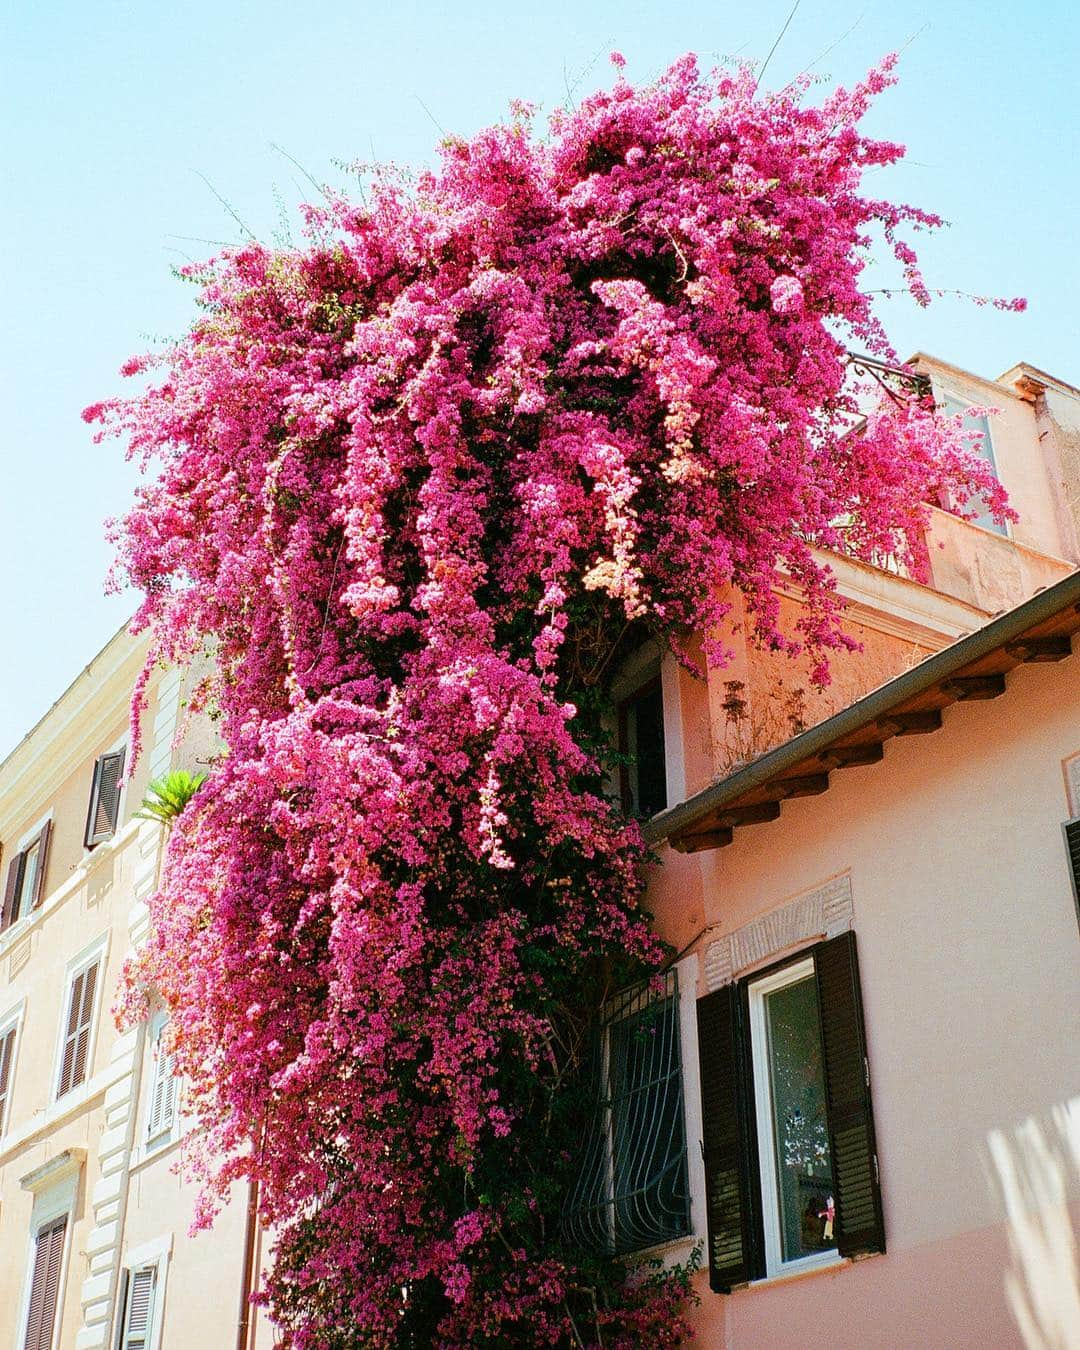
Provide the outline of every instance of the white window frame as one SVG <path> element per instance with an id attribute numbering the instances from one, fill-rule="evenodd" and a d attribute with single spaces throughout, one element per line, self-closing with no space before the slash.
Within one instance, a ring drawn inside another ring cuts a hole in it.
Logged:
<path id="1" fill-rule="evenodd" d="M 82 1169 L 81 1164 L 71 1169 L 70 1174 L 36 1195 L 30 1221 L 20 1314 L 18 1322 L 17 1350 L 22 1350 L 28 1330 L 31 1292 L 35 1264 L 37 1237 L 43 1227 L 61 1217 L 66 1216 L 64 1243 L 54 1320 L 52 1347 L 58 1347 L 62 1327 L 67 1278 L 73 1242 L 76 1202 Z"/>
<path id="2" fill-rule="evenodd" d="M 174 1142 L 179 1137 L 180 1100 L 182 1081 L 179 1075 L 174 1073 L 175 1091 L 172 1117 L 167 1127 L 161 1128 L 151 1135 L 150 1130 L 156 1074 L 155 1047 L 159 1046 L 160 1038 L 170 1019 L 168 1010 L 160 1009 L 149 1018 L 147 1041 L 147 1070 L 143 1076 L 147 1086 L 141 1141 L 145 1154 L 152 1154 Z"/>
<path id="3" fill-rule="evenodd" d="M 26 998 L 24 997 L 15 1007 L 8 1010 L 0 1019 L 0 1040 L 10 1031 L 15 1030 L 12 1058 L 9 1069 L 7 1098 L 6 1103 L 0 1105 L 0 1142 L 10 1128 L 13 1087 L 22 1040 L 22 1026 L 25 1014 Z"/>
<path id="4" fill-rule="evenodd" d="M 17 843 L 14 856 L 21 854 L 38 839 L 46 826 L 54 827 L 54 813 L 51 807 L 41 818 L 20 837 Z M 13 915 L 8 929 L 9 933 L 22 919 L 27 918 L 33 913 L 33 909 L 23 909 L 23 900 L 21 897 L 16 911 Z M 49 893 L 44 888 L 44 880 L 42 880 L 41 904 L 43 907 Z M 38 865 L 40 869 L 41 860 L 39 855 Z M 53 844 L 50 839 L 50 853 Z"/>
<path id="5" fill-rule="evenodd" d="M 972 408 L 977 406 L 966 396 L 961 394 L 955 390 L 934 382 L 933 388 L 935 399 L 940 404 L 942 413 L 948 412 L 946 406 L 947 401 L 960 405 L 965 414 Z M 996 481 L 1002 482 L 998 467 L 997 453 L 995 449 L 992 431 L 992 418 L 986 416 L 985 421 L 984 445 L 986 453 L 983 457 L 988 460 Z M 964 522 L 1001 538 L 1013 539 L 1012 521 L 1008 520 L 999 525 L 995 522 L 986 525 L 971 520 Z M 966 507 L 972 506 L 970 500 Z"/>
<path id="6" fill-rule="evenodd" d="M 129 1250 L 125 1253 L 121 1268 L 128 1273 L 128 1297 L 130 1293 L 131 1281 L 136 1271 L 152 1267 L 156 1271 L 153 1297 L 150 1313 L 149 1335 L 146 1340 L 146 1350 L 159 1350 L 162 1337 L 166 1285 L 173 1244 L 173 1234 L 169 1232 Z M 117 1344 L 121 1350 L 127 1350 L 126 1302 L 121 1306 L 118 1287 L 111 1344 Z"/>
<path id="7" fill-rule="evenodd" d="M 815 975 L 814 958 L 810 955 L 748 983 L 755 1121 L 757 1129 L 760 1185 L 767 1280 L 799 1274 L 840 1263 L 842 1259 L 835 1248 L 787 1261 L 783 1260 L 782 1231 L 779 1204 L 779 1188 L 773 1132 L 773 1108 L 765 1002 L 768 995 Z"/>
<path id="8" fill-rule="evenodd" d="M 108 931 L 69 962 L 65 971 L 64 994 L 58 1026 L 50 1100 L 51 1104 L 70 1097 L 92 1079 L 104 984 L 107 967 L 109 936 Z M 62 1098 L 58 1096 L 63 1062 L 63 1056 L 74 980 L 95 962 L 99 962 L 99 971 L 96 979 L 87 1052 L 86 1075 L 82 1083 L 74 1085 Z"/>

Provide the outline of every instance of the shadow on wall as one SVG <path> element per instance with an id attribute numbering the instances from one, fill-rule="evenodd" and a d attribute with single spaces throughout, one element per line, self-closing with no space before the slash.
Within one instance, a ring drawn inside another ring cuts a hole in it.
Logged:
<path id="1" fill-rule="evenodd" d="M 993 1131 L 987 1139 L 991 1174 L 1005 1210 L 1014 1265 L 1005 1275 L 1005 1295 L 1028 1350 L 1075 1350 L 1080 1344 L 1080 1272 L 1077 1237 L 1070 1211 L 1080 1209 L 1080 1096 L 1055 1109 L 1049 1122 L 1029 1119 L 1011 1131 Z"/>

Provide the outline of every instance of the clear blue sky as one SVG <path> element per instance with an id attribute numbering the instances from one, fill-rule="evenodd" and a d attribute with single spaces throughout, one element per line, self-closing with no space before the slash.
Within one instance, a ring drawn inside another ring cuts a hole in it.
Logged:
<path id="1" fill-rule="evenodd" d="M 372 157 L 415 163 L 429 158 L 440 128 L 466 134 L 500 117 L 515 95 L 553 106 L 610 78 L 607 50 L 623 51 L 631 78 L 646 79 L 688 49 L 708 65 L 727 55 L 763 59 L 783 25 L 792 1 L 547 0 L 542 4 L 463 0 L 440 4 L 191 0 L 183 6 L 98 0 L 6 0 L 0 21 L 3 307 L 0 366 L 3 415 L 0 451 L 0 756 L 10 749 L 129 614 L 134 600 L 101 593 L 108 557 L 101 521 L 123 510 L 134 481 L 117 444 L 94 448 L 78 414 L 85 404 L 120 390 L 119 365 L 154 336 L 180 333 L 190 316 L 190 291 L 170 277 L 169 265 L 215 251 L 201 240 L 236 242 L 239 229 L 198 175 L 204 175 L 256 233 L 269 238 L 278 227 L 277 193 L 290 208 L 310 194 L 298 172 L 270 146 L 280 144 L 319 180 L 340 181 L 332 161 Z M 803 0 L 769 67 L 766 83 L 783 82 L 812 62 L 823 77 L 852 81 L 882 53 L 906 45 L 899 86 L 881 101 L 870 124 L 877 133 L 908 143 L 910 163 L 879 178 L 880 190 L 941 212 L 952 227 L 922 248 L 929 283 L 1030 298 L 1026 316 L 1002 315 L 946 299 L 927 312 L 893 301 L 887 314 L 902 352 L 921 348 L 991 376 L 1022 358 L 1080 383 L 1080 218 L 1080 13 L 1066 2 Z"/>

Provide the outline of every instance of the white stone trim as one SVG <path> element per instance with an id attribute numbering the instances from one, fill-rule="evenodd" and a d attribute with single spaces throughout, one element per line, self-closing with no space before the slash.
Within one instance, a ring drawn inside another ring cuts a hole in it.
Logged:
<path id="1" fill-rule="evenodd" d="M 65 1214 L 67 1219 L 54 1319 L 53 1346 L 58 1345 L 65 1300 L 66 1287 L 73 1244 L 76 1203 L 85 1156 L 84 1149 L 69 1149 L 22 1179 L 23 1188 L 36 1192 L 27 1239 L 23 1286 L 18 1323 L 18 1345 L 22 1344 L 26 1336 L 37 1236 L 43 1226 Z"/>
<path id="2" fill-rule="evenodd" d="M 853 908 L 850 873 L 845 872 L 802 894 L 734 931 L 712 942 L 705 951 L 704 970 L 706 989 L 711 992 L 733 982 L 745 971 L 804 943 L 833 937 L 850 930 L 853 925 Z"/>
<path id="3" fill-rule="evenodd" d="M 124 1312 L 116 1307 L 126 1206 L 132 1165 L 138 1160 L 137 1133 L 148 1024 L 146 1020 L 114 1041 L 110 1065 L 111 1079 L 105 1095 L 105 1126 L 98 1143 L 100 1178 L 91 1197 L 94 1225 L 87 1243 L 90 1270 L 82 1288 L 83 1323 L 75 1338 L 75 1350 L 100 1350 L 116 1339 L 115 1319 Z M 131 954 L 145 942 L 150 932 L 150 914 L 147 901 L 157 887 L 159 863 L 165 836 L 162 826 L 154 821 L 131 820 L 123 833 L 125 838 L 135 837 L 137 850 L 133 870 L 133 899 L 128 916 L 128 949 Z M 166 774 L 172 761 L 173 743 L 179 717 L 181 680 L 179 670 L 169 669 L 156 685 L 157 701 L 149 750 L 150 778 Z M 160 1338 L 160 1311 L 164 1298 L 164 1277 L 172 1242 L 169 1234 L 167 1253 L 158 1243 L 155 1256 L 137 1262 L 141 1265 L 160 1259 L 155 1319 L 150 1350 L 155 1350 Z"/>

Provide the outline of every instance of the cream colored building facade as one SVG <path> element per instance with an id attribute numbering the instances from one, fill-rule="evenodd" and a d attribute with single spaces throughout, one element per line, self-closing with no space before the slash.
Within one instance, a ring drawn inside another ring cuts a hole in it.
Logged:
<path id="1" fill-rule="evenodd" d="M 777 1272 L 727 1296 L 710 1293 L 702 1276 L 698 1329 L 703 1345 L 1014 1345 L 1015 1327 L 988 1337 L 988 1318 L 1005 1318 L 1006 1228 L 972 1175 L 977 1142 L 1080 1089 L 1066 1002 L 1078 969 L 1064 858 L 1047 852 L 1065 814 L 1080 815 L 1080 701 L 1075 662 L 1019 672 L 996 721 L 981 707 L 947 712 L 943 733 L 890 746 L 884 765 L 832 746 L 834 766 L 853 765 L 822 801 L 763 802 L 708 815 L 702 796 L 790 737 L 779 679 L 795 684 L 806 672 L 751 649 L 733 627 L 734 662 L 702 683 L 648 650 L 625 666 L 614 693 L 629 703 L 646 684 L 662 699 L 663 800 L 656 837 L 665 862 L 650 882 L 649 905 L 663 934 L 678 951 L 687 1195 L 686 1233 L 663 1249 L 678 1256 L 709 1240 L 695 1004 L 769 961 L 850 929 L 859 937 L 890 1254 L 849 1271 L 833 1263 L 794 1282 Z M 180 1085 L 157 1050 L 163 1015 L 119 1034 L 111 1014 L 124 957 L 145 940 L 163 841 L 160 825 L 132 818 L 149 780 L 174 766 L 197 769 L 209 750 L 205 729 L 183 734 L 183 683 L 177 671 L 156 672 L 144 718 L 142 756 L 129 783 L 115 791 L 132 687 L 145 655 L 144 641 L 117 634 L 0 767 L 0 882 L 5 908 L 0 936 L 0 1350 L 181 1350 L 272 1345 L 270 1326 L 255 1318 L 240 1338 L 247 1196 L 238 1195 L 211 1232 L 188 1238 L 194 1195 L 174 1169 L 184 1146 Z M 801 721 L 818 725 L 1071 574 L 1080 562 L 1080 392 L 1024 364 L 993 382 L 924 356 L 915 360 L 940 401 L 1000 407 L 987 448 L 1021 518 L 1004 531 L 932 511 L 930 585 L 920 585 L 894 568 L 833 559 L 860 653 L 837 656 L 830 690 L 805 692 Z M 967 829 L 966 795 L 976 789 L 993 819 L 1014 804 L 1010 855 Z M 988 989 L 1011 991 L 995 1020 L 1012 1031 L 988 1054 L 974 1024 Z M 916 1284 L 962 1310 L 936 1341 L 918 1320 Z M 981 921 L 966 899 L 973 864 L 993 903 Z M 934 1032 L 950 1016 L 962 1030 L 953 1047 Z M 1074 765 L 1076 802 L 1063 801 L 1063 766 Z M 1014 854 L 1038 849 L 1034 884 Z M 973 1067 L 957 1074 L 948 1063 L 967 1054 Z M 1022 920 L 1010 896 L 1030 895 Z M 684 805 L 692 825 L 670 825 Z M 790 619 L 800 601 L 781 595 Z"/>
<path id="2" fill-rule="evenodd" d="M 174 1170 L 183 1145 L 182 1090 L 158 1044 L 164 1014 L 119 1034 L 112 1012 L 124 961 L 149 933 L 147 898 L 155 887 L 164 840 L 160 824 L 133 818 L 149 781 L 176 766 L 196 769 L 210 742 L 205 726 L 196 726 L 177 752 L 173 743 L 183 723 L 182 683 L 177 671 L 156 672 L 143 721 L 143 752 L 130 782 L 120 784 L 121 757 L 127 758 L 129 708 L 133 684 L 145 658 L 146 642 L 121 632 L 102 650 L 0 767 L 0 863 L 5 909 L 0 937 L 0 1350 L 181 1349 L 237 1345 L 246 1231 L 245 1196 L 236 1197 L 211 1234 L 189 1239 L 193 1191 Z"/>

